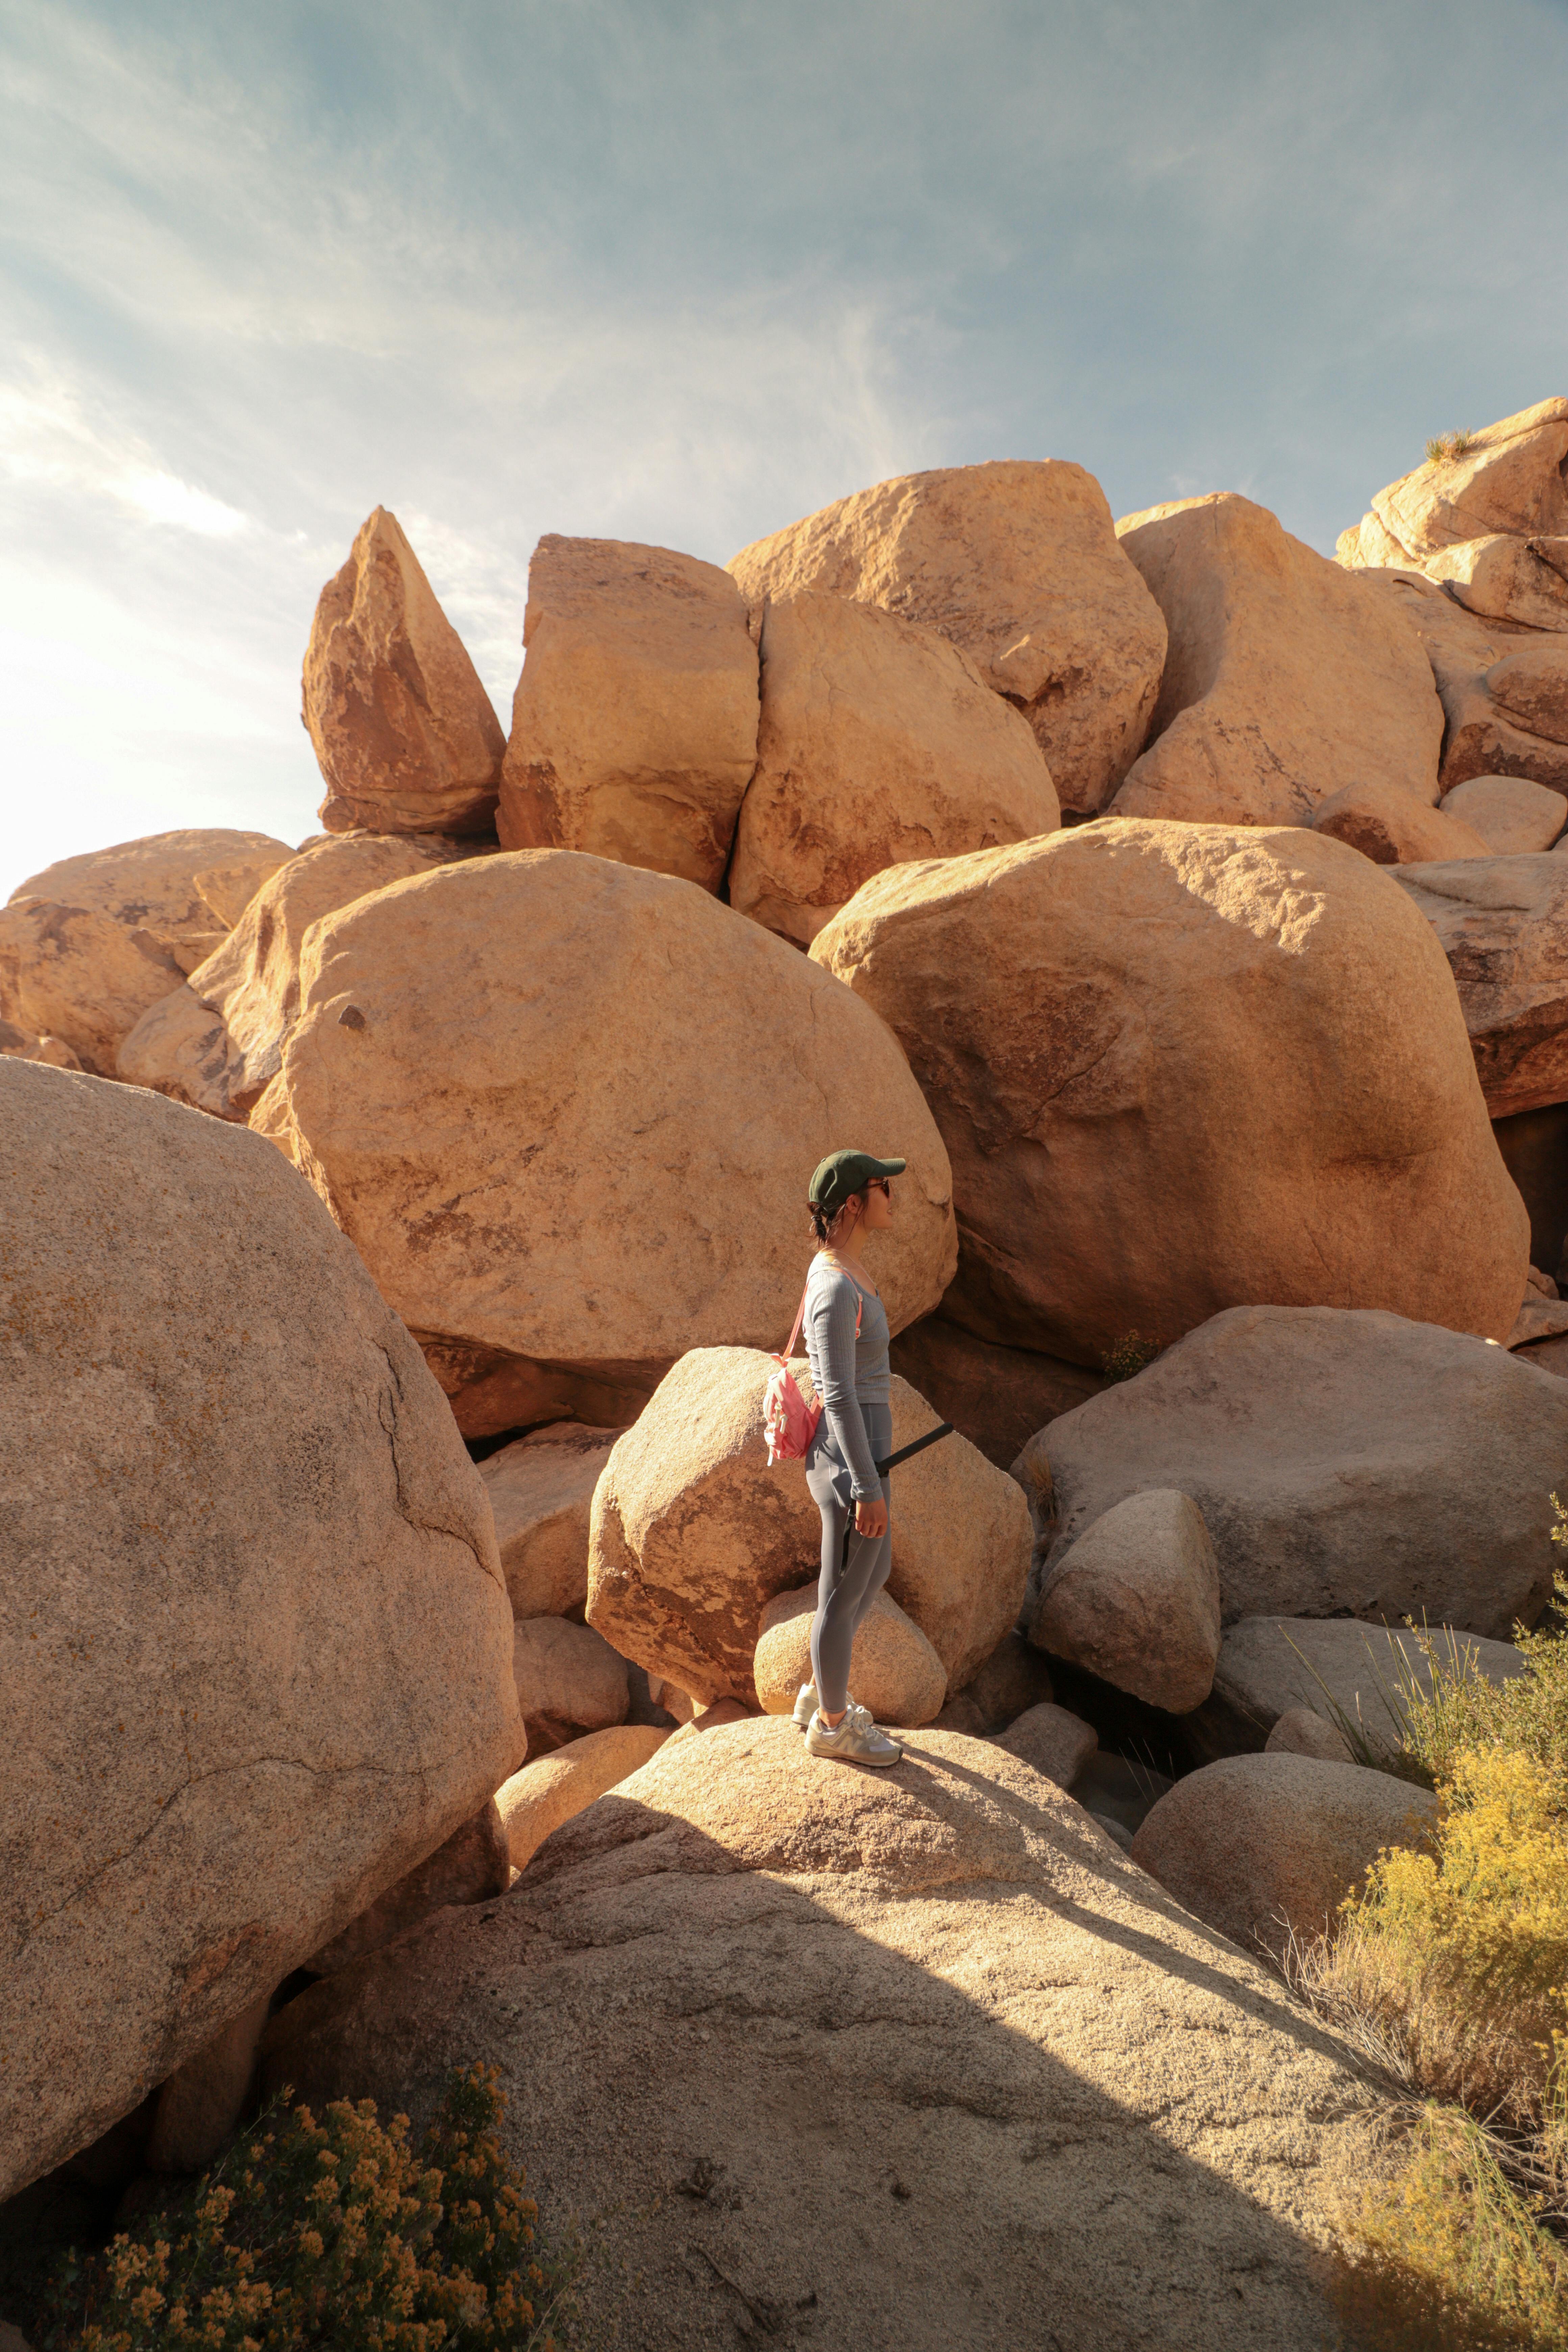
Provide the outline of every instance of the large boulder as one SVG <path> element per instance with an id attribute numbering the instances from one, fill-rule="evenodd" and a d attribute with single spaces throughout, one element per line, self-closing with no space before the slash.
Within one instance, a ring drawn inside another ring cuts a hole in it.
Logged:
<path id="1" fill-rule="evenodd" d="M 1568 487 L 1563 468 L 1568 458 L 1568 400 L 1556 396 L 1473 433 L 1451 436 L 1436 445 L 1424 464 L 1375 494 L 1366 521 L 1341 539 L 1341 561 L 1422 566 L 1447 550 L 1496 534 L 1517 538 L 1568 533 Z"/>
<path id="2" fill-rule="evenodd" d="M 892 1368 L 933 1405 L 937 1412 L 1001 1469 L 1009 1469 L 1025 1443 L 1049 1420 L 1097 1393 L 1105 1382 L 1097 1371 L 1043 1354 L 982 1339 L 940 1312 L 923 1317 L 895 1337 L 889 1352 Z"/>
<path id="3" fill-rule="evenodd" d="M 1209 1696 L 1221 1640 L 1220 1583 L 1216 1557 L 1200 1509 L 1186 1494 L 1151 1486 L 1126 1497 L 1086 1528 L 1057 1560 L 1033 1610 L 1029 1638 L 1037 1648 L 1082 1666 L 1110 1684 L 1172 1714 L 1185 1714 Z"/>
<path id="4" fill-rule="evenodd" d="M 694 1349 L 673 1368 L 636 1424 L 618 1440 L 594 1498 L 587 1618 L 622 1654 L 704 1702 L 726 1696 L 758 1704 L 752 1662 L 767 1604 L 778 1594 L 797 1591 L 820 1564 L 821 1522 L 800 1462 L 767 1466 L 763 1400 L 773 1360 L 759 1350 Z M 892 1473 L 892 1564 L 887 1590 L 937 1652 L 950 1689 L 962 1688 L 1017 1619 L 1033 1538 L 1023 1491 L 955 1433 Z M 937 1415 L 897 1376 L 891 1382 L 892 1445 L 895 1451 L 937 1424 Z"/>
<path id="5" fill-rule="evenodd" d="M 968 657 L 932 629 L 826 592 L 805 591 L 767 604 L 762 628 L 762 714 L 756 772 L 742 805 L 730 880 L 730 904 L 804 947 L 871 874 L 907 859 L 953 855 L 1055 831 L 1061 816 L 1047 765 L 1026 722 L 989 689 Z"/>
<path id="6" fill-rule="evenodd" d="M 590 1516 L 594 1491 L 620 1431 L 563 1421 L 535 1430 L 502 1447 L 479 1465 L 493 1513 L 502 1568 L 516 1618 L 563 1616 L 584 1608 L 587 1594 Z"/>
<path id="7" fill-rule="evenodd" d="M 536 1757 L 562 1747 L 580 1736 L 625 1723 L 631 1706 L 626 1662 L 593 1628 L 560 1617 L 542 1616 L 517 1620 L 513 1638 L 513 1673 L 531 1756 Z"/>
<path id="8" fill-rule="evenodd" d="M 1411 571 L 1373 570 L 1360 575 L 1365 589 L 1395 617 L 1404 619 L 1420 639 L 1432 670 L 1445 719 L 1439 783 L 1445 795 L 1469 779 L 1500 774 L 1528 779 L 1568 795 L 1568 634 L 1547 635 L 1469 613 L 1446 594 L 1441 587 Z"/>
<path id="9" fill-rule="evenodd" d="M 1568 819 L 1568 796 L 1526 779 L 1503 774 L 1470 778 L 1444 795 L 1440 811 L 1465 823 L 1480 835 L 1493 856 L 1505 856 L 1542 853 L 1552 848 Z"/>
<path id="10" fill-rule="evenodd" d="M 850 1695 L 881 1724 L 906 1727 L 930 1722 L 942 1707 L 948 1677 L 940 1658 L 918 1626 L 884 1591 L 878 1593 L 854 1637 L 850 1671 Z M 753 1661 L 753 1680 L 762 1709 L 775 1716 L 793 1713 L 802 1685 L 812 1681 L 810 1635 L 818 1599 L 818 1581 L 815 1580 L 796 1591 L 777 1595 L 763 1612 Z"/>
<path id="11" fill-rule="evenodd" d="M 1116 541 L 1109 506 L 1094 477 L 1069 462 L 1001 461 L 899 478 L 844 499 L 742 551 L 728 567 L 754 605 L 818 589 L 868 604 L 939 631 L 968 656 L 987 685 L 1022 712 L 1037 736 L 1063 808 L 1091 814 L 1104 805 L 1144 744 L 1165 658 L 1165 629 L 1160 612 Z"/>
<path id="12" fill-rule="evenodd" d="M 1249 1301 L 1374 1307 L 1504 1339 L 1524 1288 L 1529 1222 L 1493 1139 L 1450 976 L 1436 941 L 1391 877 L 1342 845 L 1297 827 L 1265 831 L 1110 820 L 1007 849 L 892 869 L 868 882 L 810 950 L 887 1020 L 905 1050 L 950 1153 L 962 1244 L 958 1275 L 942 1311 L 981 1338 L 1100 1368 L 1129 1333 L 1167 1343 L 1225 1307 Z"/>
<path id="13" fill-rule="evenodd" d="M 1559 632 L 1568 630 L 1568 536 L 1536 534 L 1527 537 L 1491 533 L 1439 549 L 1422 567 L 1426 577 L 1441 584 L 1453 600 L 1473 613 L 1525 626 Z M 1344 552 L 1342 540 L 1341 562 L 1359 560 Z M 1405 562 L 1401 551 L 1393 561 Z"/>
<path id="14" fill-rule="evenodd" d="M 1381 1850 L 1421 1844 L 1436 1822 L 1436 1800 L 1430 1793 L 1377 1769 L 1278 1750 L 1222 1759 L 1184 1778 L 1152 1809 L 1133 1839 L 1131 1857 L 1187 1909 L 1243 1948 L 1283 1956 L 1292 1934 L 1308 1938 L 1333 1927 L 1342 1902 L 1357 1889 Z"/>
<path id="15" fill-rule="evenodd" d="M 1493 1119 L 1568 1100 L 1568 858 L 1529 855 L 1474 862 L 1411 865 L 1394 877 L 1429 923 L 1451 968 L 1488 1111 Z"/>
<path id="16" fill-rule="evenodd" d="M 1053 1423 L 1037 1442 L 1056 1511 L 1047 1573 L 1081 1533 L 1127 1496 L 1152 1487 L 1178 1489 L 1197 1502 L 1218 1555 L 1223 1621 L 1261 1616 L 1352 1616 L 1396 1622 L 1408 1616 L 1500 1638 L 1539 1613 L 1552 1588 L 1551 1494 L 1568 1472 L 1568 1390 L 1500 1347 L 1380 1312 L 1258 1307 L 1230 1309 L 1188 1336 L 1143 1371 Z"/>
<path id="17" fill-rule="evenodd" d="M 1526 1662 L 1517 1646 L 1437 1625 L 1421 1633 L 1335 1618 L 1315 1619 L 1262 1616 L 1244 1618 L 1231 1626 L 1222 1640 L 1210 1697 L 1187 1728 L 1198 1748 L 1211 1758 L 1268 1747 L 1279 1720 L 1296 1709 L 1308 1708 L 1339 1733 L 1349 1729 L 1356 1761 L 1390 1761 L 1401 1745 L 1412 1693 L 1431 1696 L 1435 1677 L 1505 1681 L 1523 1670 Z"/>
<path id="18" fill-rule="evenodd" d="M 546 535 L 531 558 L 524 629 L 525 660 L 514 698 L 497 825 L 505 848 L 565 847 L 685 877 L 712 891 L 724 875 L 742 799 L 755 766 L 759 709 L 758 657 L 743 599 L 726 572 L 694 557 L 647 545 Z"/>
<path id="19" fill-rule="evenodd" d="M 0 1768 L 0 2033 L 6 2075 L 0 2195 L 92 2140 L 471 1817 L 518 1759 L 522 1738 L 510 1668 L 511 1621 L 483 1490 L 418 1352 L 306 1183 L 259 1139 L 141 1091 L 7 1060 L 0 1063 L 0 1317 L 10 1394 L 0 1425 L 0 1473 L 12 1558 L 0 1678 L 11 1733 Z"/>
<path id="20" fill-rule="evenodd" d="M 503 2127 L 549 2210 L 616 2213 L 614 2260 L 590 2264 L 582 2286 L 584 2336 L 640 2352 L 692 2352 L 735 2337 L 784 2345 L 1055 2347 L 1057 2352 L 1316 2351 L 1335 2335 L 1326 2257 L 1338 2202 L 1372 2179 L 1371 2096 L 1340 2039 L 1285 1997 L 1274 1977 L 1204 1930 L 1036 1771 L 989 1745 L 929 1730 L 909 1734 L 903 1763 L 877 1776 L 814 1761 L 788 1723 L 766 1718 L 672 1738 L 649 1765 L 555 1833 L 505 1903 L 451 1914 L 289 2004 L 268 2028 L 264 2082 L 291 2082 L 308 2100 L 368 2095 L 423 2120 L 452 2065 L 483 2060 L 505 2068 L 510 2102 Z"/>
<path id="21" fill-rule="evenodd" d="M 933 1307 L 951 1276 L 955 1250 L 947 1155 L 900 1046 L 868 1008 L 799 953 L 689 884 L 619 863 L 563 852 L 534 851 L 479 858 L 389 887 L 313 926 L 301 960 L 301 1012 L 283 1047 L 284 1116 L 268 1128 L 310 1176 L 393 1307 L 416 1333 L 468 1436 L 571 1416 L 605 1425 L 627 1422 L 686 1348 L 718 1343 L 777 1347 L 787 1335 L 804 1274 L 806 1184 L 816 1160 L 848 1139 L 909 1160 L 879 1274 L 894 1330 Z"/>
<path id="22" fill-rule="evenodd" d="M 1149 748 L 1131 767 L 1112 804 L 1118 815 L 1255 825 L 1311 823 L 1318 805 L 1350 782 L 1392 783 L 1428 804 L 1436 803 L 1443 716 L 1421 648 L 1397 614 L 1359 578 L 1290 537 L 1269 511 L 1234 493 L 1221 493 L 1157 507 L 1120 521 L 1118 538 L 1165 614 L 1170 642 Z"/>
<path id="23" fill-rule="evenodd" d="M 262 834 L 212 828 L 174 831 L 62 860 L 23 881 L 0 914 L 0 1017 L 22 1031 L 64 1044 L 83 1069 L 113 1076 L 119 1046 L 148 1008 L 173 991 L 221 944 L 244 905 L 270 873 L 295 856 L 289 845 Z"/>
<path id="24" fill-rule="evenodd" d="M 309 1967 L 317 1974 L 331 1974 L 393 1939 L 432 1913 L 451 1905 L 482 1901 L 507 1891 L 511 1868 L 505 1828 L 496 1803 L 491 1799 L 428 1857 L 381 1895 L 332 1939 L 310 1957 Z"/>
<path id="25" fill-rule="evenodd" d="M 487 693 L 394 514 L 378 506 L 359 530 L 347 562 L 321 593 L 304 661 L 302 713 L 328 792 L 319 814 L 328 832 L 486 834 L 493 823 L 505 738 Z"/>
<path id="26" fill-rule="evenodd" d="M 1313 818 L 1313 830 L 1346 843 L 1377 864 L 1388 865 L 1491 856 L 1493 845 L 1458 814 L 1430 806 L 1399 785 L 1384 782 L 1346 785 L 1320 803 Z"/>
<path id="27" fill-rule="evenodd" d="M 454 845 L 440 839 L 357 835 L 318 841 L 275 872 L 254 895 L 229 935 L 179 988 L 150 1007 L 119 1047 L 117 1075 L 210 1114 L 243 1123 L 280 1066 L 281 1048 L 300 1009 L 300 955 L 309 925 L 378 888 L 448 862 Z"/>

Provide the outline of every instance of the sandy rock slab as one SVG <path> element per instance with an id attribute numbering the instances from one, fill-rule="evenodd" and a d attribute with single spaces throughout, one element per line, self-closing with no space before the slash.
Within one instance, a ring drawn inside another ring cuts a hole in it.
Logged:
<path id="1" fill-rule="evenodd" d="M 821 1521 L 800 1461 L 768 1466 L 763 1423 L 763 1397 L 773 1360 L 759 1350 L 692 1349 L 675 1366 L 634 1426 L 618 1441 L 595 1494 L 587 1620 L 624 1655 L 705 1704 L 725 1696 L 757 1705 L 753 1661 L 767 1607 L 780 1593 L 796 1593 L 820 1566 Z M 950 1688 L 963 1687 L 1016 1622 L 1033 1542 L 1027 1505 L 1021 1488 L 954 1433 L 892 1473 L 892 1565 L 886 1591 L 931 1645 Z M 890 1386 L 894 1451 L 936 1426 L 938 1415 L 896 1375 Z M 795 1365 L 796 1378 L 810 1385 L 804 1361 Z"/>
<path id="2" fill-rule="evenodd" d="M 1054 832 L 1061 817 L 1048 767 L 1028 724 L 988 688 L 970 659 L 934 630 L 825 591 L 805 591 L 767 604 L 762 625 L 762 714 L 756 772 L 742 804 L 730 882 L 730 904 L 803 947 L 871 874 L 912 858 L 945 856 Z"/>
<path id="3" fill-rule="evenodd" d="M 1436 802 L 1444 718 L 1419 646 L 1397 614 L 1360 579 L 1289 536 L 1270 512 L 1233 493 L 1222 493 L 1157 507 L 1118 522 L 1118 537 L 1164 614 L 1171 641 L 1148 749 L 1131 769 L 1113 803 L 1116 814 L 1233 824 L 1310 824 L 1320 803 L 1350 782 L 1390 783 L 1429 804 Z"/>
<path id="4" fill-rule="evenodd" d="M 538 1849 L 557 1829 L 647 1763 L 671 1734 L 661 1728 L 625 1724 L 586 1735 L 522 1766 L 497 1792 L 496 1802 L 513 1869 L 525 1869 Z"/>
<path id="5" fill-rule="evenodd" d="M 742 551 L 728 567 L 753 605 L 819 590 L 870 604 L 942 633 L 969 657 L 986 684 L 1030 721 L 1064 808 L 1090 814 L 1104 805 L 1144 745 L 1165 656 L 1165 628 L 1158 607 L 1117 543 L 1109 507 L 1095 478 L 1075 464 L 1050 460 L 996 462 L 899 478 L 854 495 Z"/>
<path id="6" fill-rule="evenodd" d="M 267 2080 L 290 2079 L 312 2100 L 353 2087 L 424 2116 L 458 2058 L 486 2057 L 505 2067 L 515 2140 L 544 2200 L 589 2218 L 614 2210 L 613 2258 L 588 2284 L 589 2335 L 617 2307 L 632 2352 L 697 2352 L 741 2326 L 788 2347 L 893 2341 L 920 2352 L 1040 2345 L 1043 2311 L 1060 2352 L 1132 2352 L 1155 2339 L 1171 2352 L 1317 2352 L 1331 2331 L 1322 2253 L 1332 2198 L 1365 2179 L 1363 2093 L 1335 2038 L 1301 2014 L 1261 1968 L 1199 1927 L 1036 1770 L 987 1745 L 931 1731 L 910 1733 L 904 1762 L 879 1775 L 813 1762 L 789 1724 L 768 1718 L 674 1738 L 649 1765 L 556 1833 L 505 1902 L 445 1918 L 291 2004 L 268 2031 Z"/>
<path id="7" fill-rule="evenodd" d="M 564 1422 L 547 1425 L 505 1445 L 478 1465 L 491 1506 L 503 1571 L 516 1618 L 565 1616 L 583 1608 L 587 1598 L 590 1515 L 594 1492 L 620 1430 Z"/>
<path id="8" fill-rule="evenodd" d="M 1430 1695 L 1435 1677 L 1481 1677 L 1498 1684 L 1524 1670 L 1524 1656 L 1514 1644 L 1437 1625 L 1424 1638 L 1408 1630 L 1345 1620 L 1260 1616 L 1241 1619 L 1227 1630 L 1221 1643 L 1211 1697 L 1188 1727 L 1201 1751 L 1214 1757 L 1270 1746 L 1279 1723 L 1292 1711 L 1307 1707 L 1338 1732 L 1348 1727 L 1357 1762 L 1392 1759 L 1402 1740 L 1410 1691 Z"/>
<path id="9" fill-rule="evenodd" d="M 472 1817 L 519 1758 L 522 1736 L 510 1668 L 511 1622 L 484 1492 L 418 1352 L 306 1183 L 259 1139 L 139 1090 L 5 1059 L 0 1062 L 0 1494 L 15 1557 L 0 1643 L 0 1691 L 13 1732 L 0 1766 L 0 2036 L 7 2077 L 0 2193 L 17 2188 L 94 2139 Z"/>
<path id="10" fill-rule="evenodd" d="M 523 669 L 515 694 L 497 824 L 506 849 L 563 846 L 685 877 L 716 891 L 728 860 L 741 803 L 756 763 L 759 712 L 758 657 L 743 598 L 725 572 L 695 557 L 644 544 L 550 535 L 541 540 L 530 565 Z"/>
<path id="11" fill-rule="evenodd" d="M 961 1260 L 942 1315 L 985 1340 L 1100 1369 L 1131 1333 L 1166 1345 L 1224 1307 L 1248 1302 L 1378 1307 L 1504 1340 L 1524 1288 L 1529 1220 L 1497 1149 L 1443 952 L 1394 879 L 1344 845 L 1298 826 L 1263 829 L 1109 819 L 1017 846 L 890 869 L 873 878 L 816 938 L 810 956 L 844 980 L 894 1031 L 941 1130 L 952 1166 Z"/>
<path id="12" fill-rule="evenodd" d="M 816 964 L 689 883 L 600 857 L 528 850 L 450 865 L 377 891 L 313 925 L 300 958 L 300 1012 L 282 1047 L 282 1069 L 253 1114 L 315 1184 L 390 1303 L 419 1339 L 467 1436 L 571 1418 L 603 1426 L 630 1422 L 674 1360 L 694 1345 L 782 1345 L 801 1292 L 806 1253 L 805 1187 L 816 1163 L 850 1134 L 910 1163 L 878 1274 L 894 1330 L 936 1306 L 956 1258 L 949 1168 L 938 1132 L 900 1046 L 868 1007 Z"/>
<path id="13" fill-rule="evenodd" d="M 319 814 L 328 832 L 486 834 L 494 819 L 505 740 L 499 719 L 462 642 L 443 610 L 395 514 L 378 506 L 359 530 L 347 562 L 321 593 L 304 661 L 301 711 L 328 790 Z"/>
<path id="14" fill-rule="evenodd" d="M 1377 1312 L 1247 1307 L 1218 1315 L 1139 1374 L 1052 1423 L 1036 1443 L 1054 1489 L 1056 1517 L 1046 1576 L 1085 1530 L 1126 1496 L 1157 1486 L 1188 1494 L 1200 1507 L 1218 1559 L 1223 1618 L 1346 1616 L 1396 1624 L 1406 1616 L 1497 1638 L 1541 1612 L 1552 1573 L 1550 1492 L 1568 1458 L 1568 1396 L 1561 1383 L 1498 1346 Z"/>
<path id="15" fill-rule="evenodd" d="M 1568 1100 L 1568 859 L 1554 854 L 1496 857 L 1485 863 L 1421 864 L 1404 868 L 1394 877 L 1431 926 L 1452 971 L 1487 1109 L 1493 1119 Z"/>
<path id="16" fill-rule="evenodd" d="M 1493 532 L 1440 549 L 1422 567 L 1427 578 L 1440 584 L 1454 601 L 1473 613 L 1521 626 L 1560 632 L 1568 630 L 1568 535 L 1534 533 L 1526 537 Z M 1406 561 L 1402 551 L 1392 559 L 1397 563 Z"/>

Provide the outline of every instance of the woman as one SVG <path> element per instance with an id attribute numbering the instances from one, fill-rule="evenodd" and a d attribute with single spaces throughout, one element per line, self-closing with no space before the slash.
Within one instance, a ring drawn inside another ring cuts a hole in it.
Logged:
<path id="1" fill-rule="evenodd" d="M 801 1687 L 794 1715 L 813 1756 L 884 1766 L 897 1763 L 903 1751 L 849 1696 L 847 1681 L 854 1634 L 889 1573 L 891 1549 L 888 1486 L 875 1465 L 891 1452 L 889 1332 L 885 1308 L 861 1258 L 867 1239 L 892 1224 L 891 1181 L 907 1163 L 844 1150 L 825 1159 L 812 1177 L 807 1198 L 819 1245 L 805 1287 L 805 1334 L 813 1382 L 823 1410 L 805 1465 L 808 1486 L 822 1516 L 822 1549 L 817 1607 L 810 1636 L 814 1681 Z"/>

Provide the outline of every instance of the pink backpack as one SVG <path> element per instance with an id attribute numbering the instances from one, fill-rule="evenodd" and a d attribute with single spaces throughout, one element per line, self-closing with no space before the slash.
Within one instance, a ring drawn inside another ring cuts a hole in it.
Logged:
<path id="1" fill-rule="evenodd" d="M 806 1294 L 805 1289 L 784 1353 L 772 1357 L 776 1369 L 770 1376 L 764 1391 L 763 1418 L 770 1467 L 780 1462 L 804 1459 L 813 1442 L 822 1410 L 820 1402 L 806 1403 L 788 1367 L 802 1328 Z M 860 1333 L 862 1297 L 857 1284 L 856 1337 Z"/>

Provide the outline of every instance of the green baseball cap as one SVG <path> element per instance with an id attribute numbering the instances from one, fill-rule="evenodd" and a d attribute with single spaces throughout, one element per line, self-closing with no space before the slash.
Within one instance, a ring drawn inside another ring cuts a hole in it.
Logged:
<path id="1" fill-rule="evenodd" d="M 817 1166 L 808 1187 L 808 1203 L 829 1213 L 837 1212 L 850 1196 L 863 1190 L 869 1180 L 892 1178 L 904 1172 L 907 1164 L 903 1158 L 880 1160 L 862 1151 L 844 1150 L 829 1155 Z"/>

